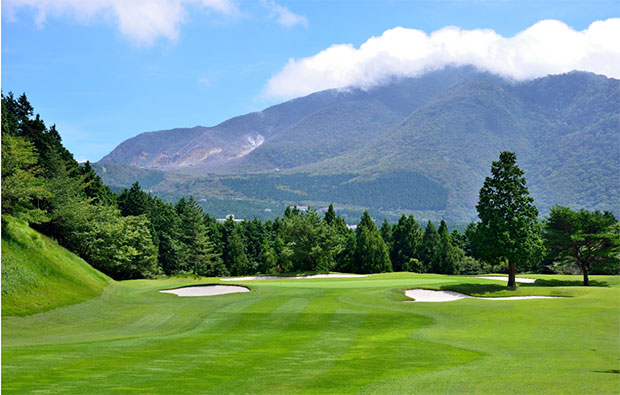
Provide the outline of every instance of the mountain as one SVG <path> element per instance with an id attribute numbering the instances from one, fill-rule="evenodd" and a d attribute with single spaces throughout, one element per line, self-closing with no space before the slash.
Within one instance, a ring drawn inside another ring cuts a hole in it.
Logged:
<path id="1" fill-rule="evenodd" d="M 517 152 L 518 163 L 524 170 L 537 206 L 544 212 L 555 204 L 619 212 L 620 188 L 618 183 L 620 148 L 620 81 L 584 72 L 550 76 L 526 82 L 514 82 L 466 67 L 440 70 L 416 78 L 398 79 L 369 90 L 356 89 L 323 91 L 274 106 L 263 111 L 234 118 L 212 128 L 201 127 L 144 133 L 124 142 L 100 161 L 98 170 L 113 163 L 163 171 L 163 180 L 149 187 L 156 193 L 193 194 L 208 200 L 212 198 L 319 205 L 333 202 L 352 209 L 375 209 L 376 215 L 412 212 L 425 218 L 444 218 L 465 221 L 474 219 L 478 190 L 501 150 Z M 107 182 L 126 185 L 115 178 Z"/>

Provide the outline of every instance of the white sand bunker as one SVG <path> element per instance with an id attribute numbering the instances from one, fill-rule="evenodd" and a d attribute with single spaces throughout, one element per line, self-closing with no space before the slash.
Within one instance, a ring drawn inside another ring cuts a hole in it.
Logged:
<path id="1" fill-rule="evenodd" d="M 487 300 L 511 300 L 534 299 L 542 299 L 555 298 L 557 297 L 545 296 L 521 296 L 499 297 L 475 297 L 452 291 L 429 290 L 423 289 L 414 289 L 405 291 L 405 296 L 415 299 L 415 302 L 447 302 L 467 298 L 471 298 Z"/>
<path id="2" fill-rule="evenodd" d="M 323 278 L 343 278 L 362 277 L 366 277 L 370 275 L 344 274 L 317 274 L 319 275 L 297 276 L 293 276 L 289 277 L 283 276 L 253 276 L 230 278 L 220 278 L 220 280 L 225 281 L 237 281 L 260 280 L 270 280 L 281 279 L 279 280 L 288 279 L 300 279 Z"/>
<path id="3" fill-rule="evenodd" d="M 206 285 L 204 286 L 191 286 L 168 290 L 162 290 L 159 292 L 166 293 L 175 294 L 182 297 L 211 296 L 234 293 L 247 292 L 251 291 L 248 288 L 240 286 L 224 285 Z"/>
<path id="4" fill-rule="evenodd" d="M 506 276 L 476 276 L 476 278 L 487 279 L 491 280 L 508 281 L 508 277 Z M 535 283 L 536 279 L 517 277 L 516 276 L 515 281 L 515 282 L 520 283 Z"/>

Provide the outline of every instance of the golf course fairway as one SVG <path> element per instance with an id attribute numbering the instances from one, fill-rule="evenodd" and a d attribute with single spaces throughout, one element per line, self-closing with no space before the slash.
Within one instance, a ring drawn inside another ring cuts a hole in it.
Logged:
<path id="1" fill-rule="evenodd" d="M 580 276 L 528 276 L 539 280 L 533 284 L 520 284 L 516 291 L 505 290 L 506 282 L 469 277 L 391 273 L 359 278 L 332 278 L 237 281 L 180 278 L 111 282 L 99 297 L 27 316 L 2 316 L 2 392 L 7 393 L 263 393 L 543 393 L 608 394 L 620 391 L 620 276 L 591 276 L 592 287 L 580 286 Z M 440 289 L 487 297 L 529 295 L 559 296 L 563 298 L 497 301 L 468 298 L 444 303 L 412 303 L 403 291 L 415 288 Z M 250 292 L 187 298 L 158 291 L 199 284 L 244 285 Z"/>

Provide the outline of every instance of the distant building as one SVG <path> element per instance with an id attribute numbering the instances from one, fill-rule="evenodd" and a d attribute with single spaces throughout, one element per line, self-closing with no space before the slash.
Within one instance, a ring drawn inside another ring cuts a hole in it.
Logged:
<path id="1" fill-rule="evenodd" d="M 244 219 L 235 219 L 235 218 L 234 214 L 230 214 L 226 216 L 227 217 L 222 219 L 220 218 L 216 219 L 216 222 L 220 223 L 224 223 L 228 218 L 231 218 L 235 223 L 239 223 L 244 221 Z"/>

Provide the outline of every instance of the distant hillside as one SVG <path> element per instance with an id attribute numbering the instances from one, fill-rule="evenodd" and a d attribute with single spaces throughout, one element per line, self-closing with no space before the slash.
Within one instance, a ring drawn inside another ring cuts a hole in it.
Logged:
<path id="1" fill-rule="evenodd" d="M 3 216 L 2 229 L 2 316 L 28 315 L 63 306 L 82 302 L 101 294 L 104 288 L 112 282 L 110 278 L 93 268 L 85 262 L 50 239 L 32 229 L 25 223 L 8 216 Z"/>
<path id="2" fill-rule="evenodd" d="M 517 83 L 467 67 L 445 69 L 416 78 L 399 80 L 368 91 L 357 89 L 321 92 L 227 121 L 213 128 L 195 128 L 142 134 L 121 144 L 101 161 L 100 165 L 113 162 L 140 167 L 193 174 L 199 177 L 166 174 L 162 181 L 148 188 L 157 193 L 193 194 L 205 198 L 222 196 L 258 201 L 324 204 L 331 203 L 394 212 L 419 212 L 424 216 L 468 221 L 474 218 L 478 191 L 501 150 L 515 151 L 538 207 L 545 213 L 554 203 L 576 208 L 610 210 L 619 213 L 620 187 L 617 176 L 620 172 L 620 81 L 584 72 L 576 72 Z M 421 194 L 429 194 L 425 200 L 414 196 Z M 316 181 L 322 178 L 323 185 L 317 188 Z M 176 158 L 164 161 L 156 158 Z M 250 139 L 256 144 L 249 148 Z"/>

